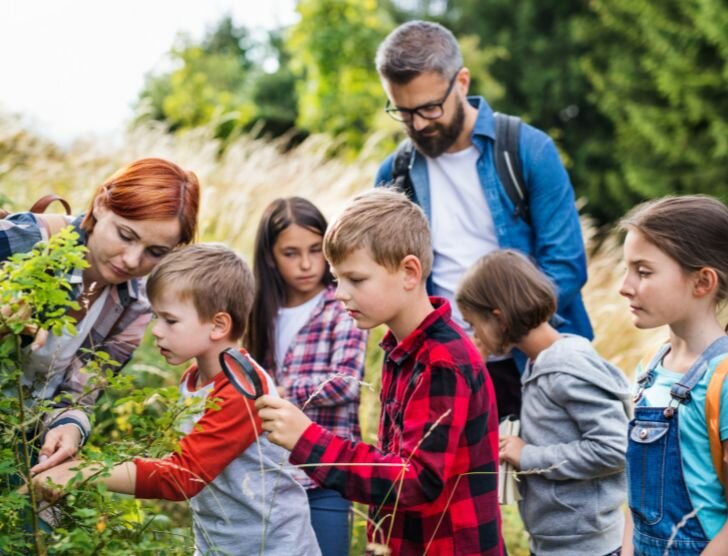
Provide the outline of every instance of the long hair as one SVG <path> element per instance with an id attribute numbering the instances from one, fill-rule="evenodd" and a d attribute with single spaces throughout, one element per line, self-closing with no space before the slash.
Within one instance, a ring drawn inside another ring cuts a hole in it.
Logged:
<path id="1" fill-rule="evenodd" d="M 275 335 L 274 324 L 279 309 L 285 302 L 285 284 L 276 265 L 273 253 L 273 248 L 280 234 L 291 225 L 297 225 L 323 237 L 327 227 L 326 220 L 318 208 L 309 201 L 301 197 L 278 198 L 267 206 L 261 218 L 256 234 L 254 250 L 254 273 L 256 285 L 256 292 L 245 339 L 245 346 L 254 358 L 269 370 L 275 367 Z M 326 287 L 334 280 L 327 262 L 322 281 Z"/>
<path id="2" fill-rule="evenodd" d="M 87 233 L 92 232 L 96 221 L 93 212 L 97 199 L 117 215 L 130 220 L 147 220 L 164 219 L 177 217 L 180 223 L 181 231 L 180 245 L 192 242 L 195 238 L 199 205 L 199 183 L 196 175 L 167 160 L 156 158 L 139 159 L 123 167 L 99 186 L 93 197 L 81 226 Z"/>

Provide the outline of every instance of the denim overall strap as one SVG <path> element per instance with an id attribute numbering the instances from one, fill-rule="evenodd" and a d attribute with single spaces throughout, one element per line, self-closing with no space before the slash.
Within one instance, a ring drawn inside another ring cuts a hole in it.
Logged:
<path id="1" fill-rule="evenodd" d="M 680 404 L 690 402 L 690 392 L 705 374 L 710 359 L 728 350 L 728 338 L 724 337 L 712 344 L 705 350 L 684 376 L 671 390 L 671 400 L 669 408 L 636 406 L 634 418 L 629 425 L 629 440 L 627 453 L 628 495 L 629 504 L 633 517 L 635 555 L 646 556 L 681 555 L 700 555 L 709 541 L 695 513 L 683 475 L 679 430 L 679 414 L 677 410 Z M 661 358 L 654 357 L 647 371 L 652 372 Z M 680 527 L 675 533 L 674 528 L 680 523 Z"/>
<path id="2" fill-rule="evenodd" d="M 709 361 L 715 357 L 724 353 L 728 352 L 728 336 L 721 336 L 709 345 L 680 381 L 673 384 L 670 391 L 671 399 L 670 405 L 666 410 L 672 409 L 672 411 L 668 411 L 667 416 L 671 416 L 680 404 L 689 402 L 691 396 L 690 393 L 696 384 L 701 380 L 708 368 Z M 652 364 L 649 368 L 653 369 Z"/>
<path id="3" fill-rule="evenodd" d="M 654 383 L 655 377 L 655 373 L 654 369 L 658 365 L 665 355 L 670 349 L 670 344 L 664 343 L 654 356 L 650 360 L 648 364 L 641 374 L 638 376 L 637 381 L 638 388 L 633 399 L 635 404 L 641 399 L 645 389 L 649 388 Z"/>

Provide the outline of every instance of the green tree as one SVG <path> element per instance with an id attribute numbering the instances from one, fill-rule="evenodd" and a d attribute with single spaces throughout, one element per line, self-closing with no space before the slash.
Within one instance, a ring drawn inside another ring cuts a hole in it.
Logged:
<path id="1" fill-rule="evenodd" d="M 299 109 L 298 126 L 314 132 L 328 132 L 342 138 L 349 147 L 357 148 L 361 146 L 365 135 L 372 131 L 376 115 L 380 112 L 385 100 L 374 66 L 375 49 L 393 25 L 383 3 L 375 0 L 300 0 L 296 8 L 302 17 L 292 30 L 288 44 L 293 55 L 292 64 L 298 80 Z"/>
<path id="2" fill-rule="evenodd" d="M 584 68 L 593 87 L 593 99 L 615 127 L 615 136 L 612 148 L 620 170 L 610 177 L 609 188 L 623 188 L 629 196 L 642 199 L 673 193 L 710 193 L 728 201 L 728 183 L 725 178 L 728 161 L 728 12 L 722 0 L 665 0 L 657 4 L 644 0 L 593 0 L 590 5 L 598 16 L 597 21 L 583 27 L 582 33 L 600 47 L 591 49 L 584 60 Z"/>
<path id="3" fill-rule="evenodd" d="M 579 31 L 586 22 L 597 19 L 582 0 L 522 0 L 515 2 L 508 0 L 418 0 L 405 2 L 395 2 L 393 10 L 398 21 L 414 18 L 436 20 L 452 30 L 459 39 L 466 64 L 470 67 L 472 76 L 471 94 L 483 95 L 495 110 L 518 115 L 531 124 L 549 133 L 557 143 L 578 195 L 588 198 L 587 210 L 603 220 L 619 215 L 611 211 L 615 199 L 606 195 L 604 185 L 606 172 L 616 164 L 611 155 L 612 125 L 593 101 L 591 84 L 585 74 L 580 60 L 586 53 L 599 46 Z"/>
<path id="4" fill-rule="evenodd" d="M 254 38 L 245 27 L 235 25 L 227 15 L 197 44 L 185 35 L 181 37 L 169 55 L 177 69 L 148 76 L 137 105 L 137 120 L 142 121 L 150 119 L 167 122 L 172 132 L 208 124 L 213 124 L 217 137 L 228 138 L 232 133 L 248 130 L 259 123 L 264 131 L 278 135 L 284 133 L 295 124 L 297 105 L 292 75 L 288 67 L 284 43 L 278 34 L 272 33 L 265 39 Z M 277 70 L 271 73 L 263 69 L 271 58 L 277 64 Z"/>

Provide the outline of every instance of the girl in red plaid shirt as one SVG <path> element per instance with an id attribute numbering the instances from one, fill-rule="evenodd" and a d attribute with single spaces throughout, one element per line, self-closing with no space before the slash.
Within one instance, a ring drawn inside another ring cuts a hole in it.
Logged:
<path id="1" fill-rule="evenodd" d="M 355 322 L 335 298 L 332 276 L 322 253 L 322 242 L 327 223 L 320 211 L 308 200 L 298 197 L 274 200 L 265 210 L 259 225 L 255 242 L 254 267 L 257 290 L 248 330 L 247 345 L 254 358 L 262 363 L 275 376 L 280 395 L 304 410 L 310 419 L 339 436 L 352 440 L 360 439 L 358 415 L 360 381 L 363 377 L 367 332 L 357 328 Z M 334 490 L 320 488 L 302 472 L 295 476 L 307 490 L 313 525 L 324 556 L 348 553 L 350 535 L 348 515 L 351 503 Z"/>

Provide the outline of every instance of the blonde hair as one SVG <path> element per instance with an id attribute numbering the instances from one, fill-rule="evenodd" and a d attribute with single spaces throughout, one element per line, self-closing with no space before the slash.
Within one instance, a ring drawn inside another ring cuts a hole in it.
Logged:
<path id="1" fill-rule="evenodd" d="M 505 249 L 492 252 L 480 258 L 466 273 L 462 279 L 456 294 L 456 302 L 461 311 L 472 312 L 483 318 L 496 318 L 492 311 L 497 308 L 501 314 L 500 320 L 503 327 L 502 347 L 513 345 L 522 339 L 531 331 L 550 319 L 556 309 L 556 294 L 551 281 L 527 258 L 517 251 Z"/>
<path id="2" fill-rule="evenodd" d="M 392 271 L 396 270 L 407 255 L 415 255 L 420 260 L 424 281 L 430 273 L 432 266 L 432 246 L 428 222 L 421 208 L 411 201 L 403 194 L 387 188 L 378 188 L 355 197 L 345 208 L 328 229 L 324 237 L 323 249 L 325 257 L 334 265 L 340 262 L 353 251 L 360 248 L 368 248 L 377 263 Z"/>
<path id="3" fill-rule="evenodd" d="M 182 300 L 191 299 L 201 320 L 211 321 L 216 313 L 223 312 L 229 314 L 232 320 L 231 339 L 238 339 L 243 336 L 254 296 L 254 280 L 252 272 L 243 259 L 230 249 L 220 244 L 196 244 L 174 250 L 162 259 L 148 277 L 147 288 L 149 299 L 153 303 L 166 288 L 173 288 Z"/>

